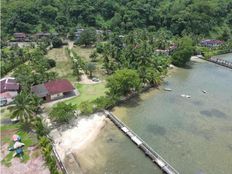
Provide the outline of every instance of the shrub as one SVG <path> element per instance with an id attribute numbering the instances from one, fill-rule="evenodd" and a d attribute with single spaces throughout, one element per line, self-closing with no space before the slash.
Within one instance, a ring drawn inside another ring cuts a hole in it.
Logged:
<path id="1" fill-rule="evenodd" d="M 56 66 L 56 61 L 52 59 L 47 59 L 48 67 L 48 69 L 52 68 Z"/>
<path id="2" fill-rule="evenodd" d="M 37 118 L 36 123 L 35 121 L 35 126 L 36 132 L 38 137 L 46 136 L 48 134 L 48 130 L 44 127 L 40 118 Z"/>
<path id="3" fill-rule="evenodd" d="M 52 151 L 52 146 L 50 141 L 47 137 L 44 136 L 40 137 L 39 142 L 39 143 L 41 147 L 44 158 L 49 169 L 51 173 L 52 174 L 59 174 L 59 171 L 57 169 L 56 161 Z"/>
<path id="4" fill-rule="evenodd" d="M 76 106 L 71 104 L 67 104 L 63 102 L 61 102 L 56 105 L 56 106 L 52 108 L 52 110 L 49 114 L 50 117 L 54 120 L 60 123 L 68 122 L 69 120 L 75 116 L 74 112 L 76 108 Z"/>
<path id="5" fill-rule="evenodd" d="M 89 114 L 93 113 L 94 109 L 93 107 L 93 103 L 92 103 L 88 101 L 84 101 L 80 103 L 79 106 L 79 110 L 80 108 L 81 113 L 85 114 Z"/>
<path id="6" fill-rule="evenodd" d="M 99 54 L 103 53 L 104 49 L 104 44 L 102 43 L 97 43 L 96 48 L 97 53 L 99 53 Z"/>
<path id="7" fill-rule="evenodd" d="M 94 51 L 90 54 L 89 58 L 90 58 L 92 62 L 96 62 L 97 60 L 98 55 L 96 51 Z"/>
<path id="8" fill-rule="evenodd" d="M 103 96 L 99 97 L 93 101 L 94 105 L 95 105 L 97 110 L 103 109 L 107 109 L 108 107 L 113 106 L 116 102 L 117 100 L 112 98 L 108 96 Z"/>
<path id="9" fill-rule="evenodd" d="M 52 44 L 54 48 L 60 48 L 62 45 L 63 44 L 61 39 L 58 37 L 54 37 L 52 40 Z"/>

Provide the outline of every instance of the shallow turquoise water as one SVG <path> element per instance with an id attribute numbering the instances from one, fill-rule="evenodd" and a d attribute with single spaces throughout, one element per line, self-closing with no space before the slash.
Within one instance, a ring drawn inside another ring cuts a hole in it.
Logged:
<path id="1" fill-rule="evenodd" d="M 146 94 L 140 98 L 134 99 L 126 105 L 115 108 L 114 113 L 139 135 L 165 159 L 177 169 L 180 173 L 187 174 L 232 174 L 232 70 L 207 62 L 202 63 L 193 63 L 190 69 L 179 69 L 166 78 L 164 84 L 155 92 L 151 92 Z M 100 165 L 96 165 L 95 169 L 90 169 L 89 173 L 132 174 L 140 174 L 161 173 L 159 169 L 146 158 L 126 137 L 111 124 L 108 124 L 98 138 L 94 145 L 101 153 L 97 156 L 99 161 L 105 161 Z M 174 89 L 170 92 L 162 90 L 165 86 Z M 191 95 L 191 98 L 183 98 L 180 94 L 186 94 Z M 207 93 L 201 91 L 206 89 Z"/>

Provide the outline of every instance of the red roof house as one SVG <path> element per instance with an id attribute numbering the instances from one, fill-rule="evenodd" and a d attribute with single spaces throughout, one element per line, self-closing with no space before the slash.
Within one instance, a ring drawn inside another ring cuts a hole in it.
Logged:
<path id="1" fill-rule="evenodd" d="M 17 83 L 16 79 L 12 77 L 6 77 L 8 78 L 4 78 L 0 80 L 0 93 L 12 91 L 18 91 L 19 89 L 19 83 Z"/>
<path id="2" fill-rule="evenodd" d="M 46 83 L 33 86 L 31 90 L 39 97 L 43 98 L 44 100 L 48 102 L 49 101 L 63 97 L 67 94 L 72 93 L 74 92 L 75 88 L 73 86 L 69 81 L 65 79 L 60 79 L 62 80 L 54 80 L 47 82 Z"/>
<path id="3" fill-rule="evenodd" d="M 214 47 L 219 46 L 225 43 L 223 42 L 225 41 L 220 40 L 208 39 L 204 40 L 203 40 L 199 43 L 203 46 L 210 47 Z"/>
<path id="4" fill-rule="evenodd" d="M 7 77 L 0 80 L 0 104 L 1 102 L 0 106 L 2 106 L 6 104 L 8 104 L 13 101 L 16 96 L 18 95 L 19 87 L 19 83 L 17 83 L 16 79 L 12 77 Z M 5 103 L 2 103 L 3 102 Z"/>

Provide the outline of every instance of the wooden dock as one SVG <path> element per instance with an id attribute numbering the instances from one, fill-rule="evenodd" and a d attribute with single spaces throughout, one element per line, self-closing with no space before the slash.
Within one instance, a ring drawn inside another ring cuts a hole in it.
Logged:
<path id="1" fill-rule="evenodd" d="M 156 152 L 146 143 L 136 134 L 130 129 L 121 121 L 115 116 L 110 112 L 106 110 L 104 110 L 104 112 L 109 119 L 125 134 L 129 137 L 131 141 L 137 145 L 144 153 L 147 156 L 165 173 L 168 174 L 179 174 L 179 172 L 178 172 L 166 161 Z"/>
<path id="2" fill-rule="evenodd" d="M 214 57 L 207 59 L 201 58 L 201 59 L 214 63 L 228 68 L 232 69 L 232 62 L 225 60 L 217 58 L 212 58 Z"/>
<path id="3" fill-rule="evenodd" d="M 211 58 L 208 60 L 214 63 L 218 64 L 222 66 L 224 66 L 228 68 L 232 69 L 232 62 L 225 60 L 217 58 Z"/>

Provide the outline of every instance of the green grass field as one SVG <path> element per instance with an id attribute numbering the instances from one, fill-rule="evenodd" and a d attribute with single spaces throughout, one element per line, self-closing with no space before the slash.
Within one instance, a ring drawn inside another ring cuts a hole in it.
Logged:
<path id="1" fill-rule="evenodd" d="M 72 50 L 78 54 L 79 56 L 83 58 L 83 60 L 88 61 L 88 62 L 92 60 L 88 57 L 92 54 L 91 53 L 96 49 L 92 48 L 86 48 L 78 46 L 75 45 Z"/>
<path id="2" fill-rule="evenodd" d="M 80 95 L 76 97 L 66 101 L 64 102 L 69 103 L 75 104 L 77 105 L 84 101 L 91 101 L 101 96 L 104 96 L 106 91 L 105 84 L 105 82 L 101 82 L 103 83 L 93 84 L 88 84 L 90 85 L 82 84 L 77 84 L 76 87 L 80 93 Z"/>
<path id="3" fill-rule="evenodd" d="M 90 62 L 92 61 L 91 60 L 89 57 L 91 54 L 95 49 L 96 48 L 86 48 L 78 46 L 74 46 L 72 50 L 77 54 L 86 62 Z M 91 63 L 94 63 L 96 67 L 96 69 L 93 74 L 95 76 L 103 80 L 104 78 L 105 80 L 105 70 L 102 69 L 103 63 L 101 57 L 100 53 L 99 55 L 98 53 L 97 61 Z"/>
<path id="4" fill-rule="evenodd" d="M 65 48 L 52 48 L 54 49 L 50 50 L 46 56 L 48 58 L 52 59 L 56 61 L 56 67 L 53 68 L 49 71 L 52 71 L 58 73 L 59 77 L 62 78 L 67 79 L 73 82 L 77 80 L 76 79 L 74 75 L 73 76 L 72 63 L 68 56 L 66 55 Z"/>

